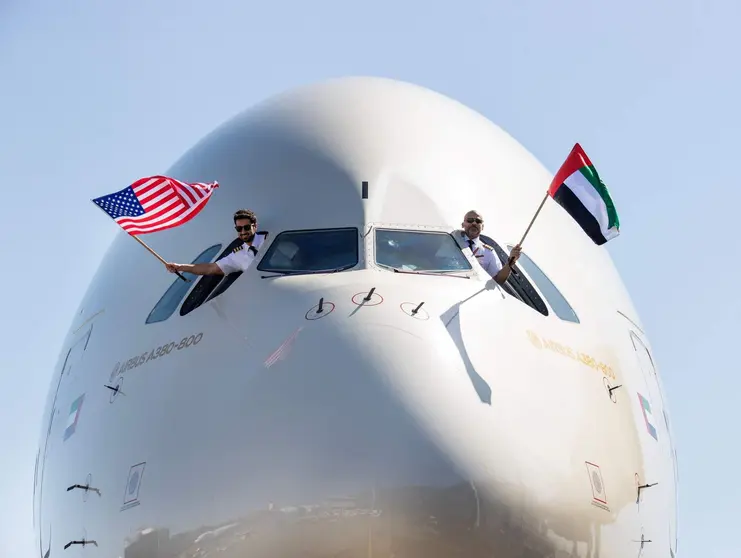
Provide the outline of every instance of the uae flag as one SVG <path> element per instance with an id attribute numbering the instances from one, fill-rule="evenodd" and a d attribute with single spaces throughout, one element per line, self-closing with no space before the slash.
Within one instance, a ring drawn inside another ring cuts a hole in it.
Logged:
<path id="1" fill-rule="evenodd" d="M 584 231 L 597 245 L 601 245 L 619 235 L 619 219 L 612 200 L 606 187 L 602 182 L 594 166 L 580 145 L 576 143 L 569 155 L 556 174 L 548 190 L 549 195 L 571 215 Z"/>

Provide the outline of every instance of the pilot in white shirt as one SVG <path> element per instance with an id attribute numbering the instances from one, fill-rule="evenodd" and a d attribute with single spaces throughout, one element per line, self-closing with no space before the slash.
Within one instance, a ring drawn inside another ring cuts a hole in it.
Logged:
<path id="1" fill-rule="evenodd" d="M 520 256 L 521 249 L 519 245 L 512 248 L 509 261 L 503 266 L 493 247 L 486 244 L 479 237 L 484 227 L 484 218 L 477 212 L 471 209 L 464 217 L 461 230 L 456 233 L 455 237 L 462 249 L 468 248 L 481 266 L 498 284 L 504 284 L 511 272 L 511 268 Z"/>
<path id="2" fill-rule="evenodd" d="M 210 263 L 184 264 L 169 263 L 165 266 L 171 273 L 180 272 L 186 272 L 198 275 L 226 275 L 247 270 L 256 258 L 259 248 L 266 238 L 266 233 L 256 233 L 257 218 L 253 211 L 241 209 L 234 214 L 235 228 L 239 236 L 244 242 L 231 253 L 216 262 Z"/>
<path id="3" fill-rule="evenodd" d="M 265 239 L 265 233 L 259 233 L 255 232 L 254 238 L 250 244 L 245 243 L 238 246 L 228 255 L 215 262 L 215 265 L 219 267 L 223 275 L 226 275 L 237 272 L 242 272 L 249 268 L 257 255 L 258 249 Z"/>

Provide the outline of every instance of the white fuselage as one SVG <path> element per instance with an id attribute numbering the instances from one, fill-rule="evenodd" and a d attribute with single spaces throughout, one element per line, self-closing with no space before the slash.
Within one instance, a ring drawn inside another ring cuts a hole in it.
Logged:
<path id="1" fill-rule="evenodd" d="M 231 246 L 231 216 L 238 208 L 253 208 L 267 237 L 253 266 L 236 278 L 199 278 L 185 285 L 125 233 L 120 234 L 105 257 L 64 342 L 46 408 L 35 481 L 34 512 L 40 555 L 156 558 L 215 555 L 247 557 L 356 556 L 384 558 L 487 557 L 628 557 L 641 556 L 664 557 L 676 552 L 676 462 L 660 380 L 636 312 L 604 248 L 595 246 L 557 205 L 547 204 L 526 241 L 514 286 L 499 287 L 465 253 L 458 272 L 420 274 L 394 271 L 388 262 L 418 257 L 405 243 L 442 254 L 466 211 L 474 208 L 486 217 L 485 233 L 505 250 L 518 240 L 542 197 L 550 175 L 519 144 L 479 115 L 435 93 L 391 80 L 353 78 L 314 85 L 277 97 L 231 120 L 197 145 L 166 173 L 182 180 L 218 180 L 221 185 L 203 212 L 185 226 L 146 237 L 148 244 L 171 262 L 214 261 Z M 276 268 L 320 260 L 335 272 L 279 275 Z M 219 281 L 230 286 L 210 300 L 205 296 Z"/>

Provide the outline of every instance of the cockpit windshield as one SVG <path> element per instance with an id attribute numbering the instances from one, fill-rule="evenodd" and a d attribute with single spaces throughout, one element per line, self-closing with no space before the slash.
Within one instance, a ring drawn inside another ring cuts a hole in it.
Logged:
<path id="1" fill-rule="evenodd" d="M 405 230 L 375 229 L 375 260 L 378 265 L 398 271 L 413 272 L 436 273 L 464 272 L 471 271 L 472 267 L 453 237 L 449 234 L 444 232 L 437 232 Z"/>
<path id="2" fill-rule="evenodd" d="M 317 273 L 339 271 L 354 267 L 359 262 L 359 234 L 357 228 L 344 228 L 340 229 L 323 229 L 286 231 L 279 234 L 270 246 L 257 267 L 258 270 L 286 274 Z"/>

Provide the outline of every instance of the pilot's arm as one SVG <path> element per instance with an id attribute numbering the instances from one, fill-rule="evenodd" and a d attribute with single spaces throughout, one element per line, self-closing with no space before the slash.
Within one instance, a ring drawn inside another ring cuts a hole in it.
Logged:
<path id="1" fill-rule="evenodd" d="M 494 275 L 493 274 L 493 279 L 500 285 L 505 283 L 509 277 L 511 273 L 511 268 L 508 263 L 500 267 L 499 271 Z"/>
<path id="2" fill-rule="evenodd" d="M 508 262 L 502 265 L 500 260 L 492 248 L 487 245 L 486 248 L 489 249 L 492 256 L 491 260 L 485 269 L 499 285 L 504 284 L 509 277 L 512 271 L 511 267 L 516 262 L 520 255 L 521 249 L 519 245 L 513 247 Z"/>
<path id="3" fill-rule="evenodd" d="M 172 273 L 179 272 L 186 272 L 198 275 L 224 275 L 224 273 L 217 263 L 207 263 L 187 264 L 167 263 L 166 266 L 167 270 Z"/>
<path id="4" fill-rule="evenodd" d="M 216 262 L 210 263 L 186 264 L 176 264 L 170 263 L 166 264 L 168 271 L 172 272 L 179 271 L 192 273 L 196 275 L 227 275 L 232 273 L 245 271 L 254 259 L 257 251 L 252 245 L 245 249 L 245 244 L 239 246 L 231 253 Z"/>

